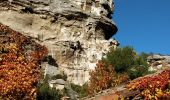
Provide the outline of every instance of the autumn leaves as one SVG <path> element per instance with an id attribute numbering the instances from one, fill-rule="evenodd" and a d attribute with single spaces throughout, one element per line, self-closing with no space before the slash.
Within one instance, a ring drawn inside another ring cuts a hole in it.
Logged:
<path id="1" fill-rule="evenodd" d="M 1 52 L 0 55 L 1 60 L 0 63 L 0 97 L 6 99 L 17 99 L 26 98 L 33 99 L 35 95 L 34 94 L 32 91 L 36 91 L 36 84 L 37 84 L 40 77 L 40 70 L 39 63 L 47 53 L 47 49 L 31 40 L 19 33 L 14 31 L 11 29 L 7 27 L 0 24 L 0 32 L 6 34 L 1 34 L 0 37 L 7 38 L 8 40 L 9 41 L 4 41 L 0 40 L 1 41 L 0 48 L 1 46 L 2 50 L 6 50 L 6 52 Z M 26 58 L 30 55 L 30 59 Z M 28 54 L 25 53 L 29 51 L 29 54 L 27 53 Z M 31 47 L 34 46 L 33 48 Z"/>

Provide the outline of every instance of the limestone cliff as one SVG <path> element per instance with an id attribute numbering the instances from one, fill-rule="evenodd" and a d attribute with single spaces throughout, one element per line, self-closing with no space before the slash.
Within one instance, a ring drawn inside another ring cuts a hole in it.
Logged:
<path id="1" fill-rule="evenodd" d="M 111 15 L 114 9 L 113 0 L 0 0 L 0 23 L 8 26 L 13 29 L 22 33 L 25 35 L 33 37 L 37 41 L 47 47 L 50 55 L 55 59 L 59 67 L 59 70 L 63 70 L 68 76 L 68 81 L 72 82 L 76 84 L 82 84 L 89 80 L 89 71 L 94 68 L 97 61 L 108 51 L 111 46 L 117 46 L 118 44 L 116 40 L 108 40 L 117 32 L 117 28 L 111 19 Z"/>

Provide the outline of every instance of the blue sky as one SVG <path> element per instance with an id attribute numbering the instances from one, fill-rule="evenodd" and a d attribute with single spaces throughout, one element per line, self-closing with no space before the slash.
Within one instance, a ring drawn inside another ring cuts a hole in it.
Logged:
<path id="1" fill-rule="evenodd" d="M 128 45 L 133 46 L 134 49 L 139 53 L 143 51 L 144 52 L 148 53 L 153 52 L 153 53 L 170 54 L 170 0 L 114 0 L 115 4 L 115 10 L 113 15 L 113 19 L 116 24 L 118 28 L 118 32 L 117 33 L 114 37 L 121 43 L 121 46 L 125 46 Z"/>

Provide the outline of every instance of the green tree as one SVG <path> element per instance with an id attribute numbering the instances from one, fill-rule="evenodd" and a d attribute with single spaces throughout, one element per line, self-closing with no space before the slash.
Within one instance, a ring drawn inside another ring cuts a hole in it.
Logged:
<path id="1" fill-rule="evenodd" d="M 109 65 L 110 63 L 113 67 L 114 66 L 115 71 L 118 72 L 123 72 L 128 70 L 130 66 L 134 64 L 134 62 L 136 54 L 133 49 L 132 47 L 127 46 L 123 48 L 119 48 L 115 50 L 113 49 L 115 48 L 111 48 L 110 52 L 107 53 L 105 58 L 103 58 L 103 62 L 104 62 Z"/>
<path id="2" fill-rule="evenodd" d="M 107 53 L 105 57 L 103 57 L 102 61 L 108 65 L 111 64 L 114 68 L 117 73 L 129 72 L 128 73 L 128 74 L 131 80 L 132 79 L 145 75 L 145 73 L 146 75 L 148 71 L 147 56 L 149 56 L 145 53 L 142 53 L 138 55 L 134 50 L 132 47 L 127 46 L 122 48 L 117 48 L 116 50 L 113 48 L 112 47 L 108 53 Z"/>
<path id="3" fill-rule="evenodd" d="M 148 54 L 142 52 L 142 53 L 137 56 L 134 62 L 134 63 L 128 71 L 128 76 L 129 74 L 130 79 L 134 79 L 141 76 L 148 74 L 148 67 L 147 60 Z"/>

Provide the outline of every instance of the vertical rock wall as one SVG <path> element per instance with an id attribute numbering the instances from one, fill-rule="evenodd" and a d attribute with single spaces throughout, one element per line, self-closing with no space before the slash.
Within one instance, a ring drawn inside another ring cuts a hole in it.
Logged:
<path id="1" fill-rule="evenodd" d="M 0 23 L 7 25 L 13 29 L 20 32 L 24 33 L 25 35 L 33 37 L 36 41 L 48 47 L 49 53 L 56 61 L 59 66 L 59 70 L 63 70 L 68 76 L 68 81 L 81 85 L 89 80 L 89 71 L 94 68 L 97 61 L 108 51 L 111 46 L 117 46 L 118 44 L 116 40 L 109 39 L 117 32 L 117 28 L 111 19 L 111 15 L 114 9 L 113 2 L 112 0 L 14 0 L 9 2 L 8 0 L 0 0 Z"/>

